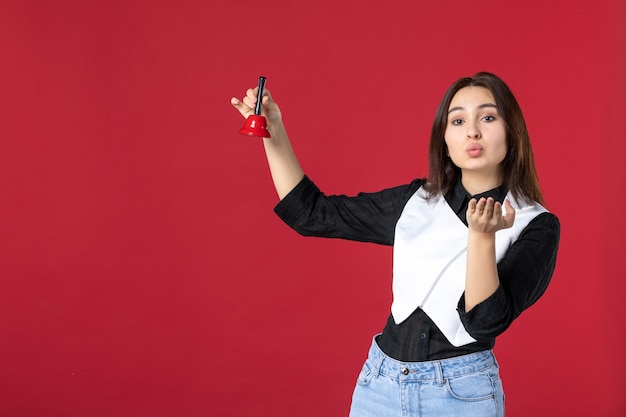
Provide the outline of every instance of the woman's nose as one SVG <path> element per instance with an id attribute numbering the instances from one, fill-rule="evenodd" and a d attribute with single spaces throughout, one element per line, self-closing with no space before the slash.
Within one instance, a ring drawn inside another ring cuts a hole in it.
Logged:
<path id="1" fill-rule="evenodd" d="M 473 125 L 469 125 L 467 131 L 467 135 L 468 139 L 475 140 L 476 140 L 480 139 L 481 135 L 480 131 L 477 128 L 477 127 Z"/>

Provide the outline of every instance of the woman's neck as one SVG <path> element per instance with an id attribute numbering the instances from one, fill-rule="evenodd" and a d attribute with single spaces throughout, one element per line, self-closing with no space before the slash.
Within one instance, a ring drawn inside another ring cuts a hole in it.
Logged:
<path id="1" fill-rule="evenodd" d="M 477 173 L 469 172 L 462 172 L 461 182 L 466 191 L 471 195 L 479 194 L 491 190 L 503 184 L 503 180 L 499 174 L 482 175 Z"/>

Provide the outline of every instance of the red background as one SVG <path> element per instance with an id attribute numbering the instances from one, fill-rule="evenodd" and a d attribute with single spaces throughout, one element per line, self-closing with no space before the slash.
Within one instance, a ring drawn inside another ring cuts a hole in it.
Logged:
<path id="1" fill-rule="evenodd" d="M 243 120 L 228 103 L 265 74 L 306 172 L 329 194 L 373 191 L 425 176 L 428 135 L 438 100 L 453 80 L 485 69 L 506 79 L 524 108 L 549 209 L 562 219 L 562 240 L 556 273 L 546 295 L 499 339 L 496 349 L 502 368 L 509 416 L 622 416 L 625 408 L 624 313 L 624 201 L 626 6 L 622 0 L 384 2 L 330 1 L 207 2 L 198 0 L 144 1 L 0 1 L 0 416 L 347 416 L 352 389 L 373 334 L 382 329 L 391 302 L 391 248 L 350 242 L 301 238 L 271 212 L 276 200 L 259 139 L 237 135 Z"/>

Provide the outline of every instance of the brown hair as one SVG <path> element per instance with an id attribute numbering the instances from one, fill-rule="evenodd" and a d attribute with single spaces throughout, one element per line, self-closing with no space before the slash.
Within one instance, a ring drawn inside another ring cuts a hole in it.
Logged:
<path id="1" fill-rule="evenodd" d="M 453 83 L 444 94 L 436 113 L 432 128 L 429 149 L 429 172 L 427 181 L 424 187 L 431 198 L 437 195 L 447 193 L 461 176 L 461 171 L 448 156 L 444 137 L 448 119 L 448 111 L 451 100 L 460 89 L 470 86 L 484 87 L 490 91 L 494 97 L 498 111 L 505 123 L 506 128 L 507 154 L 501 164 L 504 184 L 512 194 L 515 200 L 521 199 L 529 203 L 536 202 L 543 204 L 543 200 L 536 172 L 533 154 L 528 133 L 522 112 L 517 101 L 508 86 L 496 75 L 486 72 L 480 72 L 472 77 L 462 78 Z"/>

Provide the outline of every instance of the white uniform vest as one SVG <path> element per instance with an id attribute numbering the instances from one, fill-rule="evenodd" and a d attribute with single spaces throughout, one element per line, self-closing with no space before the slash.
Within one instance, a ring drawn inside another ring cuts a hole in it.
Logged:
<path id="1" fill-rule="evenodd" d="M 459 300 L 465 289 L 466 265 L 466 255 L 468 236 L 468 227 L 461 221 L 442 196 L 427 201 L 425 191 L 421 187 L 408 201 L 396 225 L 394 245 L 392 314 L 396 324 L 403 322 L 419 307 L 432 319 L 451 344 L 458 347 L 476 341 L 467 332 L 463 326 L 456 308 Z M 508 198 L 516 212 L 514 225 L 510 228 L 496 232 L 496 262 L 500 261 L 508 249 L 531 220 L 547 210 L 539 204 L 531 205 L 517 205 L 509 192 Z"/>

